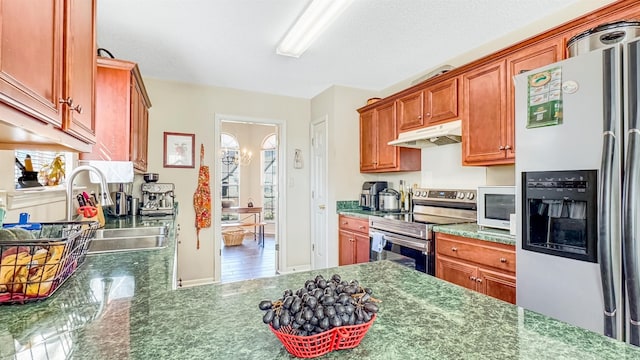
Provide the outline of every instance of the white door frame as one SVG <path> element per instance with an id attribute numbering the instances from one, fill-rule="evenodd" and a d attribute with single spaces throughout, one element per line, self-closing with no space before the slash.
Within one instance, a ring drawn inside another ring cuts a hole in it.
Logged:
<path id="1" fill-rule="evenodd" d="M 278 149 L 277 162 L 278 160 L 278 208 L 277 213 L 276 244 L 280 250 L 276 252 L 276 272 L 280 272 L 287 268 L 286 257 L 287 246 L 285 226 L 286 212 L 286 181 L 287 177 L 286 148 L 286 123 L 282 120 L 269 119 L 235 115 L 216 114 L 214 116 L 214 146 L 216 157 L 221 151 L 220 137 L 222 121 L 234 121 L 244 123 L 253 123 L 267 125 L 273 125 L 277 127 Z M 214 168 L 212 172 L 214 173 L 212 185 L 213 200 L 212 207 L 212 213 L 214 232 L 214 282 L 220 282 L 221 276 L 221 247 L 222 243 L 221 232 L 221 222 L 218 209 L 222 209 L 219 187 L 221 180 L 221 175 L 219 169 Z M 212 164 L 218 165 L 218 161 L 212 161 Z"/>
<path id="2" fill-rule="evenodd" d="M 329 267 L 328 242 L 328 208 L 327 204 L 323 204 L 325 207 L 325 212 L 324 223 L 318 224 L 316 220 L 315 212 L 316 212 L 314 207 L 320 205 L 315 203 L 315 194 L 311 194 L 311 198 L 310 202 L 311 206 L 310 216 L 311 232 L 310 231 L 312 245 L 322 241 L 325 249 L 324 262 L 323 264 L 316 264 L 315 250 L 312 246 L 311 257 L 311 263 L 312 269 L 321 269 Z M 325 123 L 324 144 L 325 144 L 323 157 L 325 164 L 325 180 L 324 178 L 325 189 L 323 189 L 325 200 L 328 200 L 328 183 L 329 179 L 328 172 L 328 123 L 328 115 L 325 115 L 311 122 L 309 130 L 310 132 L 310 143 L 312 143 L 314 134 L 313 133 L 314 126 L 323 122 Z M 315 153 L 315 146 L 311 145 L 311 175 L 311 188 L 316 189 L 315 183 L 317 176 L 314 172 L 315 167 L 314 163 L 316 160 Z M 324 239 L 317 239 L 316 236 L 319 232 L 315 230 L 319 227 L 324 227 Z"/>

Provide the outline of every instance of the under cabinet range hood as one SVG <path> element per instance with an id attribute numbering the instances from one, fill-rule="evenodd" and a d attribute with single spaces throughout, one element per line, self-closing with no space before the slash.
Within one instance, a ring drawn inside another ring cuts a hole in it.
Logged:
<path id="1" fill-rule="evenodd" d="M 413 148 L 422 148 L 457 143 L 461 143 L 461 120 L 456 120 L 446 123 L 432 126 L 398 134 L 398 139 L 388 142 L 388 145 Z"/>

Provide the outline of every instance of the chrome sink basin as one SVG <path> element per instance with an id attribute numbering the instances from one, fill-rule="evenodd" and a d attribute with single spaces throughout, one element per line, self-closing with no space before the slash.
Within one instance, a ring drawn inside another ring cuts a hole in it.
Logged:
<path id="1" fill-rule="evenodd" d="M 123 228 L 103 229 L 97 229 L 95 237 L 97 239 L 103 239 L 118 238 L 131 237 L 146 236 L 161 235 L 166 236 L 168 233 L 168 228 L 165 226 L 155 226 L 153 227 Z"/>
<path id="2" fill-rule="evenodd" d="M 96 253 L 100 253 L 125 251 L 159 249 L 167 247 L 166 242 L 168 234 L 168 228 L 163 226 L 158 227 L 125 228 L 113 229 L 97 229 L 95 238 L 90 243 L 88 251 L 89 254 Z"/>

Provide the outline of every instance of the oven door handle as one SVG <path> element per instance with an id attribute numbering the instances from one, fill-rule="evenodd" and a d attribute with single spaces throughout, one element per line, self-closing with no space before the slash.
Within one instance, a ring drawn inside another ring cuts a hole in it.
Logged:
<path id="1" fill-rule="evenodd" d="M 393 244 L 395 244 L 421 251 L 426 254 L 430 251 L 429 241 L 426 241 L 426 245 L 423 246 L 422 243 L 417 243 L 413 241 L 394 236 L 387 233 L 383 233 L 385 239 Z"/>

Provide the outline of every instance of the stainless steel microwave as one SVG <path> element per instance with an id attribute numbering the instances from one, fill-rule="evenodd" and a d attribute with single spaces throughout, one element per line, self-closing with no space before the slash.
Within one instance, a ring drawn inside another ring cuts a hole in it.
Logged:
<path id="1" fill-rule="evenodd" d="M 511 214 L 515 213 L 515 186 L 479 186 L 477 192 L 477 222 L 479 226 L 509 230 Z"/>

